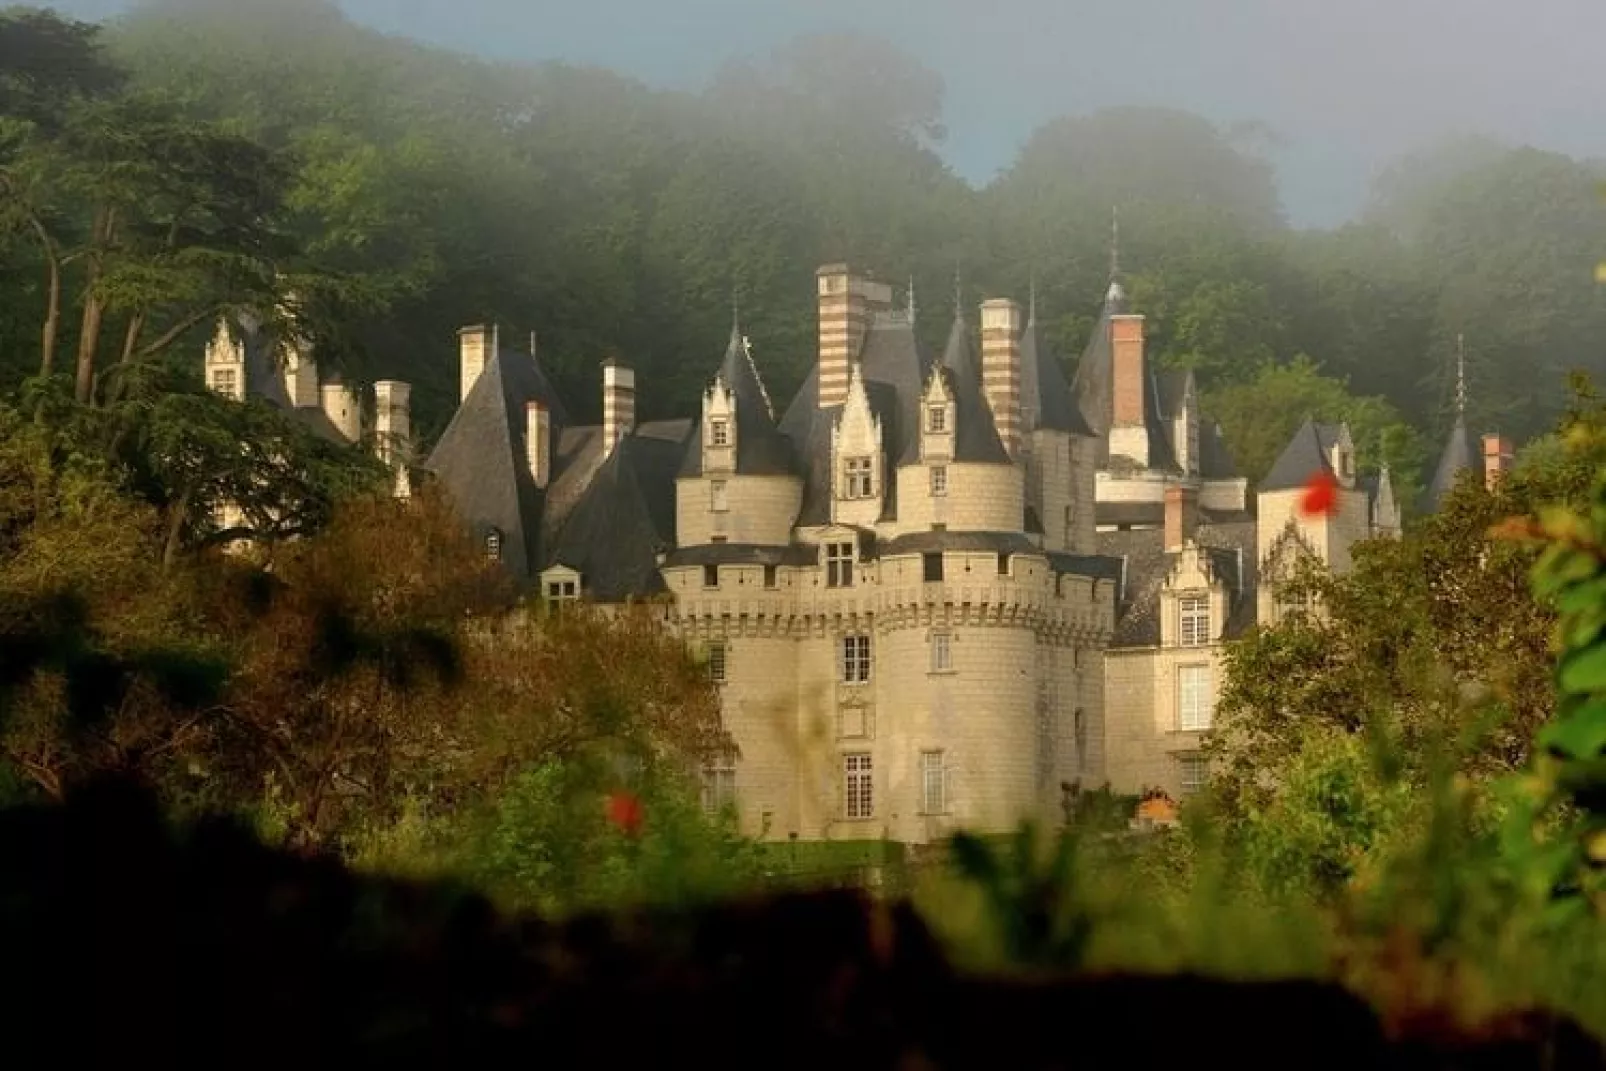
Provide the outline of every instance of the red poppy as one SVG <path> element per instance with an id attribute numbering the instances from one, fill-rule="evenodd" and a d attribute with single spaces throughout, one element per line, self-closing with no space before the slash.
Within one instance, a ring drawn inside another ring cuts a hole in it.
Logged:
<path id="1" fill-rule="evenodd" d="M 606 802 L 608 820 L 628 836 L 633 837 L 638 836 L 644 817 L 644 809 L 639 798 L 629 792 L 617 791 L 610 794 Z"/>
<path id="2" fill-rule="evenodd" d="M 1306 481 L 1299 505 L 1300 513 L 1307 517 L 1330 516 L 1335 514 L 1339 511 L 1338 484 L 1336 479 L 1330 471 L 1323 469 L 1314 474 Z"/>

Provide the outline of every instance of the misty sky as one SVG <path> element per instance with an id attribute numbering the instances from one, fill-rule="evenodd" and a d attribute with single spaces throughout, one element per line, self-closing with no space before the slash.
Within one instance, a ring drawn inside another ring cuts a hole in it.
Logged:
<path id="1" fill-rule="evenodd" d="M 1300 225 L 1334 225 L 1358 211 L 1375 168 L 1395 155 L 1446 135 L 1477 132 L 1583 155 L 1606 156 L 1606 0 L 902 0 L 382 0 L 339 0 L 351 18 L 380 29 L 500 59 L 558 59 L 607 66 L 659 85 L 696 89 L 728 57 L 761 54 L 796 33 L 852 27 L 892 39 L 945 77 L 949 162 L 978 183 L 1008 163 L 1024 137 L 1045 118 L 1115 104 L 1163 104 L 1188 108 L 1221 123 L 1264 120 L 1284 141 L 1274 155 L 1290 215 Z M 128 6 L 123 0 L 55 0 L 55 6 L 81 17 L 100 17 Z"/>

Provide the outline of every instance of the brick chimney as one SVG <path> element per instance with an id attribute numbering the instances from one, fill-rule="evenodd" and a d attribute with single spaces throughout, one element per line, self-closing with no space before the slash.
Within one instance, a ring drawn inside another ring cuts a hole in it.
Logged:
<path id="1" fill-rule="evenodd" d="M 1165 549 L 1169 552 L 1179 551 L 1186 542 L 1194 537 L 1198 521 L 1198 494 L 1196 488 L 1174 484 L 1166 487 L 1164 503 L 1164 529 Z"/>
<path id="2" fill-rule="evenodd" d="M 1483 435 L 1484 470 L 1486 486 L 1490 491 L 1494 491 L 1500 481 L 1511 468 L 1514 461 L 1514 450 L 1511 441 L 1496 432 Z"/>
<path id="3" fill-rule="evenodd" d="M 1112 422 L 1110 440 L 1110 453 L 1125 456 L 1145 467 L 1150 463 L 1145 418 L 1145 385 L 1144 320 L 1142 316 L 1122 314 L 1111 316 L 1112 380 Z"/>
<path id="4" fill-rule="evenodd" d="M 1021 444 L 1021 364 L 1020 341 L 1021 315 L 1019 306 L 1011 300 L 999 298 L 982 302 L 981 309 L 982 369 L 983 388 L 1000 438 L 1011 459 L 1019 456 Z"/>
<path id="5" fill-rule="evenodd" d="M 396 471 L 395 496 L 404 498 L 410 496 L 410 480 L 407 468 L 411 455 L 410 385 L 402 381 L 385 380 L 374 383 L 375 409 L 375 448 L 380 459 Z"/>
<path id="6" fill-rule="evenodd" d="M 526 405 L 526 459 L 529 471 L 537 488 L 544 490 L 549 482 L 551 453 L 550 444 L 551 431 L 549 410 L 540 401 L 528 401 Z"/>
<path id="7" fill-rule="evenodd" d="M 632 432 L 635 425 L 635 380 L 633 370 L 613 358 L 603 361 L 603 459 L 610 456 L 620 439 Z"/>
<path id="8" fill-rule="evenodd" d="M 861 341 L 874 313 L 892 308 L 892 287 L 854 274 L 846 264 L 823 265 L 817 272 L 819 351 L 818 403 L 821 408 L 844 404 L 847 397 L 851 361 L 856 358 Z"/>
<path id="9" fill-rule="evenodd" d="M 459 332 L 460 346 L 460 402 L 466 399 L 488 362 L 498 351 L 498 330 L 496 326 L 482 324 L 462 328 Z"/>

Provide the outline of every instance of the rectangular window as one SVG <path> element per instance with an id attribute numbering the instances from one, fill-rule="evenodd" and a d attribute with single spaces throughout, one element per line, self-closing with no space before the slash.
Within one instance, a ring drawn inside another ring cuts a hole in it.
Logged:
<path id="1" fill-rule="evenodd" d="M 946 770 L 943 752 L 939 750 L 922 752 L 920 758 L 922 797 L 921 813 L 928 815 L 939 815 L 947 813 L 946 784 Z"/>
<path id="2" fill-rule="evenodd" d="M 854 635 L 843 637 L 842 642 L 841 678 L 844 683 L 857 684 L 868 682 L 870 678 L 871 641 L 870 635 Z"/>
<path id="3" fill-rule="evenodd" d="M 844 813 L 846 818 L 852 820 L 868 819 L 873 817 L 873 792 L 871 755 L 867 753 L 851 753 L 844 755 Z"/>
<path id="4" fill-rule="evenodd" d="M 712 682 L 722 684 L 726 682 L 727 676 L 728 653 L 726 644 L 720 640 L 707 644 L 707 666 L 709 678 Z"/>
<path id="5" fill-rule="evenodd" d="M 703 584 L 705 588 L 716 588 L 719 584 L 719 576 L 717 564 L 705 564 L 703 567 Z"/>
<path id="6" fill-rule="evenodd" d="M 727 482 L 723 480 L 715 480 L 710 482 L 710 492 L 711 498 L 710 507 L 713 512 L 728 512 Z"/>
<path id="7" fill-rule="evenodd" d="M 1180 794 L 1185 797 L 1195 795 L 1203 789 L 1206 783 L 1208 774 L 1208 764 L 1206 758 L 1200 755 L 1186 755 L 1178 757 Z"/>
<path id="8" fill-rule="evenodd" d="M 1211 728 L 1213 713 L 1213 701 L 1210 693 L 1209 666 L 1182 666 L 1178 671 L 1179 713 L 1178 727 L 1184 731 L 1203 731 Z"/>
<path id="9" fill-rule="evenodd" d="M 1182 596 L 1178 601 L 1179 609 L 1179 644 L 1185 647 L 1204 646 L 1210 642 L 1210 622 L 1209 599 L 1206 595 Z"/>
<path id="10" fill-rule="evenodd" d="M 854 547 L 852 543 L 830 543 L 825 546 L 827 581 L 828 587 L 847 587 L 853 585 L 853 555 Z"/>
<path id="11" fill-rule="evenodd" d="M 939 553 L 926 553 L 922 555 L 923 567 L 924 582 L 941 582 L 943 578 L 943 555 Z"/>
<path id="12" fill-rule="evenodd" d="M 778 587 L 778 570 L 776 565 L 765 565 L 763 575 L 764 588 L 769 589 L 773 589 Z"/>
<path id="13" fill-rule="evenodd" d="M 712 419 L 710 423 L 710 445 L 714 447 L 727 447 L 730 441 L 728 420 L 722 419 Z"/>
<path id="14" fill-rule="evenodd" d="M 934 496 L 946 496 L 948 488 L 947 469 L 945 465 L 935 465 L 930 468 L 930 493 Z"/>
<path id="15" fill-rule="evenodd" d="M 946 672 L 952 670 L 952 634 L 945 631 L 933 631 L 930 636 L 930 671 L 935 672 Z"/>
<path id="16" fill-rule="evenodd" d="M 717 814 L 734 807 L 736 798 L 735 785 L 736 772 L 733 756 L 723 756 L 705 765 L 702 770 L 702 785 L 701 800 L 704 813 Z"/>
<path id="17" fill-rule="evenodd" d="M 865 499 L 873 496 L 872 461 L 866 457 L 844 459 L 844 497 L 850 499 Z"/>
<path id="18" fill-rule="evenodd" d="M 1001 552 L 997 554 L 997 571 L 999 576 L 1008 576 L 1010 573 L 1010 564 L 1011 556 L 1007 553 Z"/>
<path id="19" fill-rule="evenodd" d="M 213 388 L 216 392 L 231 396 L 236 393 L 237 383 L 237 374 L 235 369 L 214 369 L 213 374 Z"/>
<path id="20" fill-rule="evenodd" d="M 947 432 L 946 407 L 942 405 L 928 406 L 927 413 L 927 432 L 932 433 L 943 433 Z"/>
<path id="21" fill-rule="evenodd" d="M 572 580 L 549 581 L 546 586 L 546 593 L 549 601 L 567 601 L 576 599 L 578 595 L 576 582 Z"/>

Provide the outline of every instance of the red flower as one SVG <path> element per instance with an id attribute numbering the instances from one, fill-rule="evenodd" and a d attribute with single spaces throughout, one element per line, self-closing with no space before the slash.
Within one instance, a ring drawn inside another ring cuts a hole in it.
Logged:
<path id="1" fill-rule="evenodd" d="M 638 797 L 626 791 L 616 791 L 609 795 L 606 802 L 608 820 L 628 836 L 633 837 L 638 836 L 644 817 L 644 809 Z"/>
<path id="2" fill-rule="evenodd" d="M 1338 484 L 1336 479 L 1330 471 L 1323 469 L 1309 477 L 1304 486 L 1304 491 L 1299 503 L 1299 512 L 1307 517 L 1330 516 L 1335 514 L 1339 511 Z"/>

